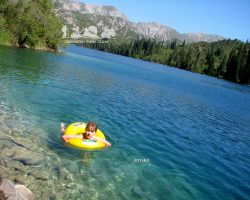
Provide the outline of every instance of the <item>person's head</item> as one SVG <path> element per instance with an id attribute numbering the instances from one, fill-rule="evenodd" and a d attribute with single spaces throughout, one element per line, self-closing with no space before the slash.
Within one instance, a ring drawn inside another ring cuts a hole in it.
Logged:
<path id="1" fill-rule="evenodd" d="M 86 137 L 89 138 L 90 138 L 94 135 L 97 130 L 97 126 L 95 122 L 91 122 L 87 123 L 87 124 L 85 128 Z"/>

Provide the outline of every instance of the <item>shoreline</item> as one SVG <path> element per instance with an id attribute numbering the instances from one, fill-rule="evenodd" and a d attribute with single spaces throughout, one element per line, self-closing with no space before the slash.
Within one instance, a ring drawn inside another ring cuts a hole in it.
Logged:
<path id="1" fill-rule="evenodd" d="M 69 189 L 74 183 L 74 178 L 71 172 L 65 168 L 60 168 L 60 163 L 65 162 L 67 166 L 71 164 L 59 157 L 52 151 L 50 151 L 43 141 L 37 138 L 37 136 L 30 133 L 36 133 L 39 135 L 43 135 L 44 133 L 42 129 L 38 129 L 34 126 L 25 121 L 15 109 L 10 108 L 8 104 L 0 99 L 1 105 L 3 105 L 0 109 L 0 123 L 1 127 L 0 134 L 0 146 L 1 150 L 0 155 L 1 162 L 0 169 L 1 174 L 0 179 L 5 179 L 9 184 L 9 181 L 16 184 L 8 190 L 3 190 L 5 196 L 9 196 L 8 191 L 12 192 L 16 192 L 16 185 L 27 188 L 28 194 L 36 199 L 49 199 L 58 195 L 53 191 L 58 191 L 65 190 L 64 185 L 60 183 L 63 179 Z M 48 186 L 53 189 L 47 191 L 44 188 Z M 59 195 L 61 200 L 65 194 L 65 193 Z M 2 185 L 3 187 L 8 189 L 7 186 Z M 47 171 L 48 167 L 52 170 Z M 34 198 L 26 198 L 27 200 Z M 0 191 L 1 189 L 1 183 L 0 185 Z"/>
<path id="2" fill-rule="evenodd" d="M 34 48 L 27 45 L 26 45 L 23 47 L 17 46 L 19 45 L 14 45 L 9 43 L 1 44 L 0 42 L 0 46 L 13 47 L 21 49 L 28 49 L 35 50 L 46 51 L 58 53 L 60 53 L 64 52 L 59 49 L 55 50 L 55 49 L 48 48 L 44 46 L 42 46 L 34 47 Z"/>

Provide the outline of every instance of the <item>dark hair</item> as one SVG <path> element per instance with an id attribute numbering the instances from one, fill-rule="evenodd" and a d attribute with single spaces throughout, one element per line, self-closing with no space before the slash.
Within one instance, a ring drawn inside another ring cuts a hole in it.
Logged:
<path id="1" fill-rule="evenodd" d="M 97 130 L 97 126 L 95 122 L 88 122 L 85 128 L 85 131 L 95 131 L 96 133 Z"/>

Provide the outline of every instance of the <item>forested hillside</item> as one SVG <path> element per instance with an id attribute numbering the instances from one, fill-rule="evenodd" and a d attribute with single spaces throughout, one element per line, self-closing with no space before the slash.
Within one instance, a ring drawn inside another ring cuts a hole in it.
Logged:
<path id="1" fill-rule="evenodd" d="M 16 0 L 18 1 L 10 0 L 0 0 L 0 44 L 13 45 L 21 47 L 42 48 L 57 50 L 58 46 L 62 44 L 62 28 L 63 24 L 59 18 L 54 15 L 52 4 L 50 0 Z"/>
<path id="2" fill-rule="evenodd" d="M 242 42 L 238 40 L 226 40 L 210 43 L 203 42 L 188 44 L 175 40 L 171 42 L 160 42 L 155 40 L 142 38 L 134 40 L 135 41 L 118 43 L 117 41 L 111 41 L 107 43 L 87 43 L 81 44 L 84 46 L 131 57 L 138 58 L 145 60 L 172 66 L 191 71 L 217 77 L 244 84 L 250 84 L 250 42 Z"/>

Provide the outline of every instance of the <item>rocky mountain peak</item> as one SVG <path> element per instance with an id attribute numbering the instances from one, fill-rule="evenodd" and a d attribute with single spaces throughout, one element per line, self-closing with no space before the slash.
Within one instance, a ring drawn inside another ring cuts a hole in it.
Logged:
<path id="1" fill-rule="evenodd" d="M 56 14 L 63 19 L 65 25 L 63 29 L 64 33 L 64 37 L 75 38 L 87 38 L 100 39 L 105 38 L 130 39 L 140 36 L 162 40 L 170 40 L 177 39 L 182 41 L 191 42 L 197 42 L 202 41 L 211 42 L 220 40 L 224 39 L 223 37 L 216 35 L 200 33 L 190 33 L 182 34 L 177 31 L 171 27 L 160 24 L 156 22 L 137 22 L 139 23 L 130 22 L 126 16 L 120 11 L 113 6 L 89 4 L 77 2 L 70 0 L 53 0 L 55 7 Z"/>
<path id="2" fill-rule="evenodd" d="M 56 2 L 63 10 L 68 11 L 77 11 L 82 14 L 88 14 L 99 15 L 116 17 L 125 19 L 126 21 L 127 19 L 127 18 L 123 13 L 112 6 L 102 6 L 91 4 L 87 4 L 82 2 L 77 2 L 69 0 L 56 0 L 53 2 Z"/>
<path id="3" fill-rule="evenodd" d="M 176 37 L 180 38 L 181 36 L 177 31 L 167 26 L 162 25 L 156 22 L 141 22 L 137 23 L 133 23 L 133 27 L 135 30 L 137 32 L 141 34 L 146 37 L 155 38 L 157 39 L 158 38 L 162 40 L 168 40 L 172 39 Z"/>

